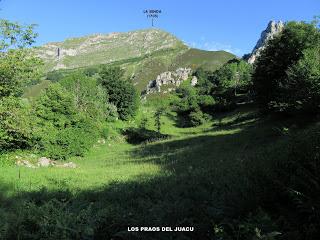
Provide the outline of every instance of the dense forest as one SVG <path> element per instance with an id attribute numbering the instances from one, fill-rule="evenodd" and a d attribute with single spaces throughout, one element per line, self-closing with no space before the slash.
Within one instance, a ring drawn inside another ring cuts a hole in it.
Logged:
<path id="1" fill-rule="evenodd" d="M 320 34 L 318 19 L 312 22 L 286 22 L 283 31 L 270 40 L 253 66 L 240 58 L 232 59 L 216 70 L 197 68 L 191 74 L 199 79 L 195 86 L 191 86 L 189 80 L 183 83 L 173 92 L 163 95 L 148 96 L 145 101 L 122 68 L 106 64 L 93 68 L 81 68 L 68 72 L 44 72 L 42 61 L 30 50 L 37 36 L 33 25 L 23 25 L 4 20 L 0 24 L 0 239 L 317 239 L 320 234 L 320 131 L 319 124 L 320 102 Z M 126 229 L 136 226 L 194 226 L 194 232 L 159 233 L 155 232 L 131 232 Z M 71 169 L 53 166 L 45 168 L 37 166 L 37 160 L 42 156 L 57 164 L 73 161 L 78 166 Z M 23 96 L 26 90 L 46 79 L 50 82 L 39 95 L 29 98 Z M 16 164 L 27 160 L 31 167 Z"/>

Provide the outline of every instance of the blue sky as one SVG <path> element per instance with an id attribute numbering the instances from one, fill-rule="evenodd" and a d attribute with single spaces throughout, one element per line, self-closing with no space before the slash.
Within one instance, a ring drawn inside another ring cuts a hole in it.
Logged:
<path id="1" fill-rule="evenodd" d="M 155 26 L 172 33 L 193 47 L 209 50 L 225 50 L 230 51 L 240 56 L 245 53 L 250 52 L 254 46 L 262 31 L 270 20 L 303 20 L 310 21 L 316 15 L 320 15 L 320 0 L 217 0 L 99 0 L 2 0 L 0 4 L 0 17 L 23 23 L 38 23 L 37 31 L 39 35 L 37 45 L 48 42 L 65 40 L 65 38 L 81 36 L 96 33 L 120 32 L 146 28 L 150 27 L 151 23 L 143 13 L 143 9 L 162 9 L 162 14 L 155 22 Z"/>

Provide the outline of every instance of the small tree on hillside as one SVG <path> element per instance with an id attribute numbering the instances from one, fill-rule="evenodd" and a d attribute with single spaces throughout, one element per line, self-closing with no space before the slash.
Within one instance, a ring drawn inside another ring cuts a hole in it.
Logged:
<path id="1" fill-rule="evenodd" d="M 165 112 L 165 108 L 160 108 L 158 109 L 157 109 L 154 115 L 155 121 L 155 126 L 157 130 L 158 133 L 160 133 L 162 123 L 161 121 L 161 117 Z"/>

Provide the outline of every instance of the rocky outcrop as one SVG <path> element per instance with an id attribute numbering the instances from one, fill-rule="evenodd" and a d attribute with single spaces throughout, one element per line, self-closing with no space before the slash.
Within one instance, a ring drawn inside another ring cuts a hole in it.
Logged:
<path id="1" fill-rule="evenodd" d="M 192 73 L 192 69 L 190 68 L 178 68 L 176 71 L 172 72 L 170 71 L 164 72 L 158 75 L 155 80 L 150 81 L 147 86 L 146 90 L 146 94 L 154 93 L 157 92 L 161 92 L 161 87 L 166 86 L 166 90 L 162 92 L 165 92 L 164 93 L 173 91 L 176 87 L 180 86 L 180 84 L 184 81 L 185 81 L 190 77 Z M 191 85 L 194 86 L 197 84 L 197 77 L 193 76 L 191 81 Z"/>
<path id="2" fill-rule="evenodd" d="M 262 50 L 266 47 L 267 43 L 270 39 L 273 39 L 275 35 L 281 32 L 284 28 L 284 23 L 281 21 L 270 21 L 267 27 L 261 34 L 260 38 L 257 43 L 253 50 L 248 59 L 248 63 L 253 64 L 256 60 L 259 55 L 260 55 Z"/>

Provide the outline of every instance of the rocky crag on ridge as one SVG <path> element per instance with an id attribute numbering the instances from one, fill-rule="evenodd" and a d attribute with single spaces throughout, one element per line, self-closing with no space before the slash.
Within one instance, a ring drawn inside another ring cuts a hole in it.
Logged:
<path id="1" fill-rule="evenodd" d="M 148 84 L 145 93 L 147 94 L 160 92 L 165 93 L 170 92 L 174 90 L 178 87 L 179 87 L 182 82 L 187 80 L 191 77 L 191 86 L 195 86 L 196 85 L 198 80 L 196 76 L 192 76 L 192 69 L 190 68 L 179 68 L 174 71 L 167 71 L 162 73 L 157 76 L 155 80 L 151 80 Z M 162 91 L 160 87 L 166 87 L 166 90 Z"/>
<path id="2" fill-rule="evenodd" d="M 261 34 L 260 38 L 256 44 L 253 50 L 248 59 L 248 63 L 253 64 L 260 55 L 262 50 L 265 48 L 269 40 L 273 39 L 276 34 L 278 34 L 283 31 L 284 27 L 284 23 L 281 21 L 270 21 L 267 27 Z"/>

